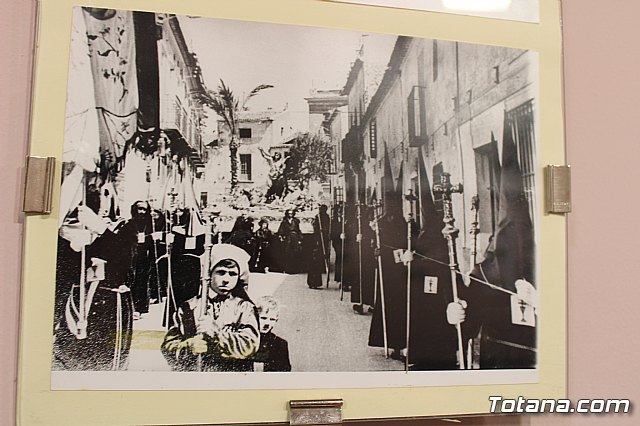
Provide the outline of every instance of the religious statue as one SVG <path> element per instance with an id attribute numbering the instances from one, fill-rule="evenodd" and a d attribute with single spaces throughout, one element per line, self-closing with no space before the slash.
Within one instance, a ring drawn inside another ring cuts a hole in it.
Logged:
<path id="1" fill-rule="evenodd" d="M 283 157 L 280 153 L 269 154 L 261 147 L 259 147 L 259 151 L 268 164 L 270 168 L 268 175 L 266 198 L 268 202 L 277 197 L 281 197 L 284 193 L 286 189 L 286 183 L 284 177 L 284 173 L 287 161 L 290 157 L 287 155 Z"/>

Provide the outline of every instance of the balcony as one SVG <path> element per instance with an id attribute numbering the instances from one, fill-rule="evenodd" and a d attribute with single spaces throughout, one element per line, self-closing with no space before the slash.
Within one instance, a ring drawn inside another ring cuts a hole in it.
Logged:
<path id="1" fill-rule="evenodd" d="M 163 129 L 169 140 L 169 144 L 168 146 L 172 154 L 182 158 L 186 157 L 189 163 L 196 169 L 196 173 L 199 174 L 204 170 L 205 165 L 200 152 L 189 144 L 178 130 L 174 129 Z"/>

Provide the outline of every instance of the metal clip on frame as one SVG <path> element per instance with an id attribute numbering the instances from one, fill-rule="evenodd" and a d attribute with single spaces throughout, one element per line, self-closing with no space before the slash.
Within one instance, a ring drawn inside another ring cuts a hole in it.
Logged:
<path id="1" fill-rule="evenodd" d="M 548 165 L 545 169 L 545 209 L 547 213 L 567 213 L 571 212 L 571 170 L 569 166 Z"/>
<path id="2" fill-rule="evenodd" d="M 293 400 L 289 402 L 290 414 L 290 425 L 329 425 L 342 424 L 342 413 L 343 399 L 328 399 L 326 400 Z"/>
<path id="3" fill-rule="evenodd" d="M 55 167 L 55 157 L 39 157 L 29 156 L 26 160 L 25 183 L 24 187 L 23 208 L 23 212 L 28 213 L 47 214 L 51 213 L 53 182 Z"/>

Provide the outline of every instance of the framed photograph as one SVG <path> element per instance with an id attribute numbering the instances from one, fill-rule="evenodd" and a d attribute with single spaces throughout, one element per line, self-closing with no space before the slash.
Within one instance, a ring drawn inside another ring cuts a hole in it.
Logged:
<path id="1" fill-rule="evenodd" d="M 561 398 L 565 392 L 565 218 L 543 213 L 542 165 L 564 163 L 561 90 L 561 50 L 559 4 L 554 0 L 540 2 L 540 25 L 330 2 L 286 0 L 219 2 L 210 7 L 194 2 L 66 2 L 40 1 L 30 154 L 57 158 L 53 214 L 26 218 L 18 413 L 26 424 L 52 424 L 72 405 L 76 424 L 255 423 L 286 421 L 289 400 L 343 399 L 345 419 L 419 417 L 488 413 L 491 396 Z M 120 410 L 107 416 L 97 411 L 106 404 L 117 404 Z M 249 397 L 255 402 L 252 410 L 239 409 Z"/>

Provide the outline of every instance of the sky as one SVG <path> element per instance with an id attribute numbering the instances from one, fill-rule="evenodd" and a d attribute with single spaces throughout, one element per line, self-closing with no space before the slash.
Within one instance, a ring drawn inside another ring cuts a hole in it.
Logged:
<path id="1" fill-rule="evenodd" d="M 294 111 L 308 118 L 308 109 L 305 99 L 313 87 L 317 89 L 341 89 L 345 84 L 351 65 L 357 56 L 357 51 L 363 39 L 366 43 L 366 59 L 384 69 L 389 60 L 397 36 L 377 34 L 365 34 L 357 32 L 311 27 L 179 16 L 179 20 L 186 40 L 190 50 L 196 53 L 202 70 L 204 80 L 209 89 L 216 89 L 221 78 L 235 94 L 241 97 L 260 84 L 269 84 L 275 87 L 262 92 L 247 104 L 249 110 L 280 110 L 287 106 L 290 112 Z"/>

